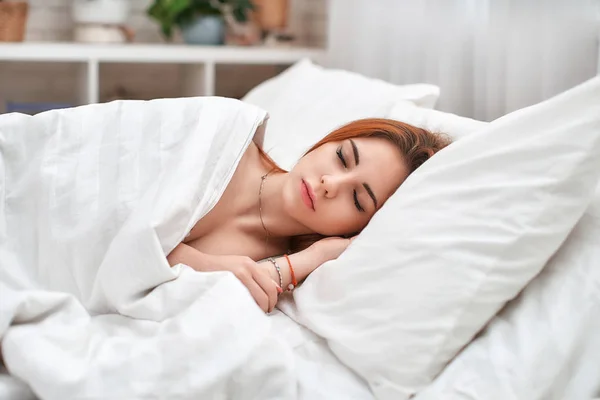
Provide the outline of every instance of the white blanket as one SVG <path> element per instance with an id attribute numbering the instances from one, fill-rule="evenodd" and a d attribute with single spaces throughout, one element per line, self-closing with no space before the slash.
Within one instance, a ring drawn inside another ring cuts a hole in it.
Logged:
<path id="1" fill-rule="evenodd" d="M 262 110 L 233 100 L 217 98 L 118 102 L 45 113 L 33 117 L 15 114 L 0 115 L 0 333 L 4 362 L 10 373 L 27 383 L 37 395 L 45 399 L 85 398 L 94 399 L 175 398 L 179 399 L 260 398 L 296 398 L 297 391 L 291 349 L 281 340 L 269 335 L 270 323 L 238 280 L 230 273 L 198 273 L 186 266 L 169 267 L 165 255 L 183 239 L 189 229 L 214 205 L 226 187 L 243 152 L 266 117 Z"/>

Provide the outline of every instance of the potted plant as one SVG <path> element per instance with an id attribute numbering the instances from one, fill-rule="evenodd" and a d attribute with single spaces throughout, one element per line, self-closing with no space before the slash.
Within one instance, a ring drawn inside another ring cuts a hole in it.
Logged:
<path id="1" fill-rule="evenodd" d="M 242 23 L 248 20 L 250 11 L 254 8 L 251 0 L 154 0 L 152 5 L 148 9 L 148 15 L 159 23 L 163 34 L 168 40 L 172 39 L 174 28 L 179 28 L 186 43 L 212 45 L 223 44 L 225 35 L 225 20 L 229 18 Z"/>
<path id="2" fill-rule="evenodd" d="M 133 41 L 134 33 L 127 25 L 130 16 L 131 4 L 131 0 L 72 0 L 71 9 L 74 32 L 73 33 L 73 38 L 76 42 L 93 43 L 121 43 Z"/>

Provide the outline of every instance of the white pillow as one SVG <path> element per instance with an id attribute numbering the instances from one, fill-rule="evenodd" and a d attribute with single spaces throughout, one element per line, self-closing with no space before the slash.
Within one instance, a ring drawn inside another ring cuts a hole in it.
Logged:
<path id="1" fill-rule="evenodd" d="M 279 75 L 257 86 L 244 97 L 243 101 L 256 105 L 266 110 L 270 116 L 263 144 L 265 151 L 283 168 L 290 169 L 304 152 L 321 138 L 336 128 L 346 123 L 357 119 L 369 117 L 385 117 L 397 101 L 406 100 L 423 107 L 433 107 L 439 96 L 439 87 L 427 84 L 416 84 L 399 86 L 344 70 L 328 69 L 316 65 L 306 59 L 297 63 Z"/>
<path id="2" fill-rule="evenodd" d="M 517 294 L 542 268 L 564 240 L 586 208 L 600 173 L 600 77 L 543 103 L 518 111 L 492 122 L 479 132 L 456 142 L 440 152 L 409 177 L 341 256 L 316 270 L 295 293 L 296 312 L 290 308 L 294 318 L 327 340 L 333 352 L 367 381 L 378 399 L 406 399 L 428 384 L 506 302 Z"/>
<path id="3" fill-rule="evenodd" d="M 489 122 L 485 122 L 440 111 L 419 107 L 412 103 L 408 102 L 398 102 L 392 109 L 387 117 L 393 119 L 407 123 L 437 133 L 444 133 L 448 135 L 454 140 L 461 139 L 486 127 Z"/>
<path id="4" fill-rule="evenodd" d="M 493 319 L 483 334 L 467 346 L 415 400 L 463 399 L 465 391 L 469 393 L 471 399 L 494 400 L 520 399 L 537 400 L 591 399 L 600 395 L 600 273 L 598 262 L 600 258 L 600 190 L 597 190 L 594 200 L 569 236 L 544 269 L 513 302 L 506 306 L 498 316 Z"/>

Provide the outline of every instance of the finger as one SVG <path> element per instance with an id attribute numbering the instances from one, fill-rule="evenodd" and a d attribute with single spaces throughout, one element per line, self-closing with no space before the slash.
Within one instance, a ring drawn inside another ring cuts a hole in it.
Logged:
<path id="1" fill-rule="evenodd" d="M 279 287 L 273 280 L 267 270 L 256 268 L 251 271 L 255 281 L 257 282 L 268 297 L 269 301 L 269 312 L 271 312 L 275 306 L 278 300 L 278 295 L 279 293 L 277 289 Z"/>
<path id="2" fill-rule="evenodd" d="M 257 271 L 253 276 L 256 282 L 261 288 L 268 298 L 268 312 L 271 312 L 274 308 L 278 300 L 278 296 L 279 292 L 277 288 L 278 286 L 271 278 L 268 274 L 261 271 Z"/>
<path id="3" fill-rule="evenodd" d="M 249 278 L 242 281 L 246 287 L 247 287 L 255 301 L 264 312 L 269 312 L 269 297 L 255 280 L 250 276 Z"/>

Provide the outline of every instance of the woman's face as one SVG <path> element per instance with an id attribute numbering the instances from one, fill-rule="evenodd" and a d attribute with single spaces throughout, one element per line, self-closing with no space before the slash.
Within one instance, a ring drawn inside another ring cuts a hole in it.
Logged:
<path id="1" fill-rule="evenodd" d="M 284 207 L 291 217 L 314 232 L 329 236 L 350 234 L 362 230 L 373 215 L 394 192 L 408 175 L 408 171 L 400 153 L 394 145 L 385 139 L 379 138 L 356 138 L 337 142 L 327 143 L 304 156 L 288 175 L 284 190 Z"/>

